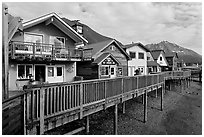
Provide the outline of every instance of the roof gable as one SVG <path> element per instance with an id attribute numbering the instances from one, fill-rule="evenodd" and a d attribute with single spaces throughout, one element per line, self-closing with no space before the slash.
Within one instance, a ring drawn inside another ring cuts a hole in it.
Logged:
<path id="1" fill-rule="evenodd" d="M 88 43 L 88 41 L 79 34 L 71 27 L 66 23 L 55 13 L 52 13 L 45 15 L 23 23 L 23 28 L 25 29 L 33 26 L 43 22 L 46 21 L 47 24 L 52 23 L 56 26 L 62 31 L 74 40 L 77 41 L 82 41 L 86 43 Z"/>
<path id="2" fill-rule="evenodd" d="M 110 53 L 104 53 L 102 54 L 98 57 L 95 59 L 93 63 L 95 63 L 99 65 L 99 64 L 103 63 L 103 61 L 107 60 L 107 59 L 111 62 L 115 62 L 116 65 L 116 63 L 119 64 L 121 63 Z M 114 63 L 113 63 L 109 65 L 114 65 Z M 105 64 L 103 64 L 103 65 L 104 65 Z"/>
<path id="3" fill-rule="evenodd" d="M 129 59 L 130 59 L 129 55 L 125 52 L 121 46 L 113 39 L 109 40 L 101 42 L 88 45 L 85 46 L 88 48 L 93 48 L 92 55 L 93 53 L 93 58 L 95 55 L 95 58 L 97 54 L 101 52 L 110 45 L 114 43 L 115 43 L 116 47 L 119 48 L 120 51 Z"/>
<path id="4" fill-rule="evenodd" d="M 128 44 L 123 46 L 123 48 L 128 49 L 135 46 L 139 47 L 147 52 L 149 52 L 151 51 L 147 48 L 141 43 L 131 43 L 133 44 Z"/>

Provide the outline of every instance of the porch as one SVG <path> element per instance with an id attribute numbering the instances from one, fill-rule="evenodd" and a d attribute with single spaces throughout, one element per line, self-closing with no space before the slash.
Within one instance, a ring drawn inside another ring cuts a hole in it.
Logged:
<path id="1" fill-rule="evenodd" d="M 84 61 L 91 60 L 92 58 L 92 50 L 91 48 L 87 49 L 82 49 L 84 48 L 78 49 L 72 48 L 68 48 L 56 45 L 41 43 L 22 42 L 18 41 L 12 41 L 9 45 L 9 55 L 11 59 L 22 60 L 27 59 L 32 61 L 35 60 L 49 60 L 70 61 Z"/>

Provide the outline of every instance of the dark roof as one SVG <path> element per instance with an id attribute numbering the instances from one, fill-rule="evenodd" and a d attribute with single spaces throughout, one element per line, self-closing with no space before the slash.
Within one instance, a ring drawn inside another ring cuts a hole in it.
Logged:
<path id="1" fill-rule="evenodd" d="M 165 53 L 165 57 L 172 57 L 176 56 L 178 59 L 178 57 L 177 53 L 173 52 L 167 52 L 169 53 Z"/>
<path id="2" fill-rule="evenodd" d="M 129 59 L 130 59 L 129 55 L 126 53 L 120 45 L 121 44 L 118 44 L 116 40 L 112 39 L 108 40 L 96 43 L 86 45 L 85 47 L 88 48 L 93 48 L 92 53 L 93 56 L 97 53 L 101 51 L 101 50 L 105 48 L 114 42 L 115 42 L 117 46 L 125 56 Z"/>
<path id="3" fill-rule="evenodd" d="M 99 64 L 105 59 L 110 56 L 111 56 L 112 59 L 119 64 L 121 63 L 110 53 L 104 53 L 102 54 L 98 57 L 95 59 L 93 63 Z"/>
<path id="4" fill-rule="evenodd" d="M 154 60 L 158 59 L 158 58 L 161 53 L 161 51 L 151 51 L 151 52 L 153 59 L 156 59 Z"/>
<path id="5" fill-rule="evenodd" d="M 133 47 L 134 46 L 138 46 L 142 48 L 147 52 L 149 52 L 151 51 L 147 48 L 141 43 L 131 43 L 133 44 L 128 44 L 123 46 L 123 48 L 127 49 Z"/>
<path id="6" fill-rule="evenodd" d="M 148 67 L 155 66 L 159 66 L 159 64 L 157 62 L 153 61 L 147 61 L 147 65 Z"/>

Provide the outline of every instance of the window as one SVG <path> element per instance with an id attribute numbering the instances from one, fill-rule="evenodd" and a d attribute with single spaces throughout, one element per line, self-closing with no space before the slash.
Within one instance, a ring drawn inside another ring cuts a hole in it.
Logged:
<path id="1" fill-rule="evenodd" d="M 115 50 L 115 46 L 113 45 L 111 45 L 110 48 L 110 50 L 114 51 Z"/>
<path id="2" fill-rule="evenodd" d="M 57 67 L 57 76 L 62 76 L 62 67 Z"/>
<path id="3" fill-rule="evenodd" d="M 147 57 L 147 60 L 150 60 L 150 57 Z"/>
<path id="4" fill-rule="evenodd" d="M 33 69 L 32 65 L 17 65 L 17 73 L 18 77 L 17 75 L 18 79 L 30 79 L 33 74 L 32 68 Z"/>
<path id="5" fill-rule="evenodd" d="M 122 68 L 118 68 L 118 75 L 121 76 L 123 75 L 123 69 Z"/>
<path id="6" fill-rule="evenodd" d="M 111 75 L 114 75 L 115 69 L 113 68 L 111 68 Z"/>
<path id="7" fill-rule="evenodd" d="M 144 59 L 144 53 L 139 53 L 139 57 L 137 58 L 141 59 Z"/>
<path id="8" fill-rule="evenodd" d="M 24 41 L 27 42 L 31 43 L 36 44 L 36 51 L 41 51 L 42 47 L 42 45 L 41 45 L 43 42 L 43 35 L 38 34 L 24 33 Z M 27 50 L 29 51 L 33 51 L 33 46 L 31 45 L 32 46 L 27 45 Z"/>
<path id="9" fill-rule="evenodd" d="M 48 77 L 54 77 L 54 67 L 48 67 Z"/>
<path id="10" fill-rule="evenodd" d="M 162 57 L 160 57 L 160 61 L 162 61 Z"/>
<path id="11" fill-rule="evenodd" d="M 65 38 L 56 36 L 50 36 L 50 44 L 53 44 L 55 47 L 56 51 L 58 51 L 59 52 L 61 48 L 65 48 Z"/>
<path id="12" fill-rule="evenodd" d="M 134 52 L 129 52 L 131 58 L 136 58 L 136 53 Z"/>
<path id="13" fill-rule="evenodd" d="M 108 66 L 106 67 L 102 66 L 101 69 L 101 73 L 102 77 L 104 75 L 109 75 L 109 67 Z"/>
<path id="14" fill-rule="evenodd" d="M 83 29 L 82 26 L 77 26 L 76 29 L 77 27 L 77 31 L 80 35 L 81 34 L 83 33 Z"/>

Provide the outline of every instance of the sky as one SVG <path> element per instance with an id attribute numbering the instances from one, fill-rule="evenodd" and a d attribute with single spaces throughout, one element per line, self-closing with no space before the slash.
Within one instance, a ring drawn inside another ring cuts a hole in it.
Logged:
<path id="1" fill-rule="evenodd" d="M 98 2 L 60 2 L 56 3 L 52 2 L 42 3 L 27 2 L 22 3 L 18 2 L 6 2 L 10 14 L 14 16 L 19 16 L 25 21 L 53 12 L 57 13 L 61 17 L 65 17 L 71 20 L 80 20 L 80 22 L 86 24 L 94 30 L 103 35 L 116 39 L 124 44 L 128 44 L 134 42 L 140 42 L 144 44 L 158 43 L 162 41 L 168 41 L 179 45 L 186 48 L 191 49 L 202 55 L 202 3 L 196 2 L 187 2 L 183 3 L 171 2 L 164 2 L 160 3 L 156 2 L 102 2 L 104 3 Z"/>

